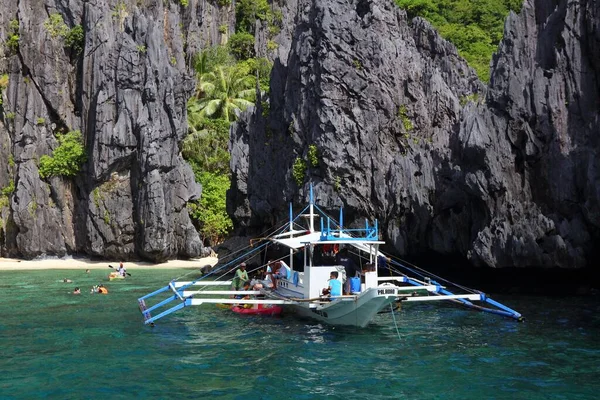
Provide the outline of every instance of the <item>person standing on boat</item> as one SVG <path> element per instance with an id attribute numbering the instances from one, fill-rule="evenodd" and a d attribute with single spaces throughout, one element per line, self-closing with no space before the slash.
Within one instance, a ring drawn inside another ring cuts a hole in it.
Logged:
<path id="1" fill-rule="evenodd" d="M 236 271 L 235 276 L 232 282 L 232 289 L 236 291 L 240 290 L 249 279 L 248 274 L 246 270 L 246 263 L 242 262 L 239 266 L 239 267 Z"/>
<path id="2" fill-rule="evenodd" d="M 344 283 L 344 292 L 349 295 L 350 291 L 350 278 L 355 277 L 357 270 L 356 265 L 354 261 L 350 256 L 347 247 L 345 247 L 339 251 L 336 256 L 336 264 L 341 265 L 344 267 L 346 275 Z"/>

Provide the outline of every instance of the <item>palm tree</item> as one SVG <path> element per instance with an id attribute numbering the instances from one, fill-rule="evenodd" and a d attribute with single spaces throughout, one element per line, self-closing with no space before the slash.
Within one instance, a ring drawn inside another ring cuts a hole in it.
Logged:
<path id="1" fill-rule="evenodd" d="M 255 97 L 255 78 L 247 74 L 245 70 L 231 66 L 218 66 L 211 71 L 202 76 L 202 80 L 198 84 L 202 97 L 196 101 L 191 101 L 187 108 L 192 114 L 197 113 L 197 118 L 222 118 L 228 121 L 234 121 L 236 118 L 236 113 L 244 110 L 249 106 L 254 105 L 253 101 Z"/>

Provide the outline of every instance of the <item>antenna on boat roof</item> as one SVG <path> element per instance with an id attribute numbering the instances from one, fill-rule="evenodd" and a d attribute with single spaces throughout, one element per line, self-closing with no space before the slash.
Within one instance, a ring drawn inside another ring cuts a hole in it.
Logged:
<path id="1" fill-rule="evenodd" d="M 340 233 L 341 233 L 343 229 L 343 208 L 341 205 L 340 208 L 339 221 Z"/>
<path id="2" fill-rule="evenodd" d="M 310 232 L 314 232 L 314 203 L 313 186 L 311 182 L 310 186 L 309 197 L 309 203 L 310 211 L 309 209 L 310 221 Z"/>
<path id="3" fill-rule="evenodd" d="M 292 202 L 290 202 L 289 205 L 289 228 L 291 232 L 293 229 L 293 209 Z"/>

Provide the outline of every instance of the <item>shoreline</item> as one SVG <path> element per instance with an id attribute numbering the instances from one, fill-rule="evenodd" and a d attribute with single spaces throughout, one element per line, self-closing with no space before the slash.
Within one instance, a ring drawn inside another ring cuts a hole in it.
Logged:
<path id="1" fill-rule="evenodd" d="M 90 259 L 82 258 L 73 259 L 71 258 L 62 259 L 58 258 L 52 258 L 37 260 L 25 260 L 6 258 L 0 258 L 0 271 L 51 270 L 64 270 L 107 269 L 110 264 L 117 269 L 120 261 L 107 261 L 109 260 L 94 261 Z M 203 258 L 186 260 L 172 260 L 162 263 L 155 263 L 139 261 L 137 262 L 124 262 L 124 265 L 127 270 L 146 269 L 199 269 L 207 265 L 213 266 L 218 262 L 218 257 L 207 257 Z"/>

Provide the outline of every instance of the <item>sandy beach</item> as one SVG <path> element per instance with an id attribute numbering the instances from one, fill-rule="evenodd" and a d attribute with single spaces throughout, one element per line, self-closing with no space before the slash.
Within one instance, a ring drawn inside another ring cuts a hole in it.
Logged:
<path id="1" fill-rule="evenodd" d="M 0 258 L 0 270 L 42 270 L 46 269 L 69 270 L 105 269 L 110 265 L 117 268 L 119 265 L 119 260 L 111 261 L 108 260 L 96 261 L 80 258 L 75 259 L 71 258 L 59 259 L 61 258 L 49 258 L 37 260 L 24 260 L 5 258 Z M 191 269 L 200 268 L 207 265 L 215 265 L 219 259 L 215 257 L 204 258 L 188 260 L 172 260 L 159 264 L 144 262 L 124 262 L 124 265 L 127 270 L 144 269 L 168 269 L 187 268 Z"/>

